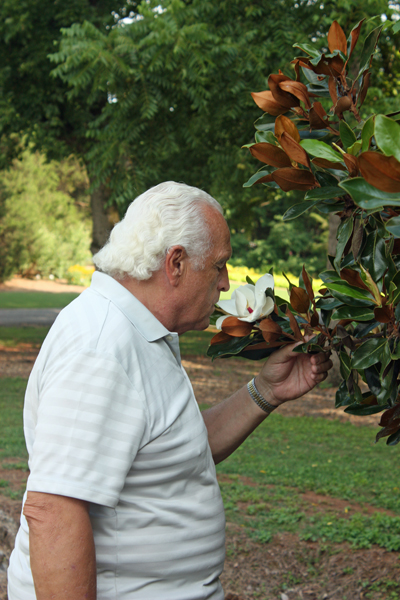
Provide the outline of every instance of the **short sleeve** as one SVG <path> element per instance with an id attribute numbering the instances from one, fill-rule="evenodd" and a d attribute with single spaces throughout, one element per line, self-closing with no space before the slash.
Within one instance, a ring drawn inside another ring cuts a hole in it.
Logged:
<path id="1" fill-rule="evenodd" d="M 61 367 L 52 370 L 41 383 L 33 449 L 30 464 L 31 473 L 27 485 L 28 490 L 69 496 L 114 508 L 117 504 L 128 472 L 139 449 L 144 445 L 147 428 L 146 408 L 144 402 L 135 389 L 121 365 L 113 356 L 105 356 L 94 350 L 86 350 L 66 359 Z"/>

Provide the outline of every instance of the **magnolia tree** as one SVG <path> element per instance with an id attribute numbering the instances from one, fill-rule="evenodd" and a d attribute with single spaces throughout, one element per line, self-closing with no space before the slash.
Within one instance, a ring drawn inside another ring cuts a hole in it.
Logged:
<path id="1" fill-rule="evenodd" d="M 274 294 L 272 274 L 266 275 L 255 284 L 251 281 L 234 292 L 230 301 L 220 301 L 215 315 L 217 327 L 222 330 L 212 340 L 208 353 L 211 357 L 241 356 L 255 360 L 265 358 L 284 345 L 300 342 L 294 351 L 311 353 L 330 350 L 338 353 L 342 382 L 336 394 L 336 407 L 345 406 L 345 412 L 357 415 L 369 415 L 382 412 L 377 440 L 386 436 L 389 446 L 400 442 L 400 162 L 400 111 L 389 115 L 375 114 L 361 117 L 360 110 L 369 89 L 371 66 L 381 32 L 385 25 L 381 24 L 366 36 L 360 53 L 362 20 L 353 28 L 348 38 L 335 20 L 328 33 L 328 52 L 321 52 L 310 44 L 295 44 L 302 54 L 293 61 L 295 77 L 291 78 L 281 72 L 268 76 L 269 90 L 252 94 L 254 101 L 265 112 L 256 122 L 255 143 L 247 145 L 252 155 L 263 164 L 245 186 L 260 184 L 286 191 L 303 190 L 305 200 L 291 207 L 282 218 L 285 222 L 313 209 L 325 214 L 336 213 L 340 218 L 335 256 L 328 256 L 332 267 L 319 275 L 325 286 L 315 294 L 310 276 L 304 266 L 297 286 L 289 281 L 289 303 Z M 396 33 L 400 28 L 398 23 L 390 25 Z"/>

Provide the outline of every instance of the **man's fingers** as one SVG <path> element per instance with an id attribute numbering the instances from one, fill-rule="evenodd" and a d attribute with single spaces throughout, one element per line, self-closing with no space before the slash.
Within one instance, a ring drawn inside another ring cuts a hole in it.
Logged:
<path id="1" fill-rule="evenodd" d="M 314 374 L 319 374 L 323 373 L 327 374 L 327 372 L 331 369 L 333 365 L 332 361 L 324 355 L 320 361 L 321 362 L 313 362 L 311 366 L 312 372 Z"/>

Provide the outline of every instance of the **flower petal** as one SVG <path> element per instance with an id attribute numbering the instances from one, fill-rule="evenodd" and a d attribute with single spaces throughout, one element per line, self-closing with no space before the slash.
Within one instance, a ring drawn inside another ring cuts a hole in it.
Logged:
<path id="1" fill-rule="evenodd" d="M 230 314 L 234 316 L 238 316 L 235 299 L 234 296 L 235 292 L 233 292 L 231 299 L 225 300 L 220 300 L 216 303 L 221 309 Z"/>
<path id="2" fill-rule="evenodd" d="M 228 315 L 224 316 L 222 316 L 218 318 L 215 324 L 216 328 L 221 330 L 222 328 L 222 324 L 225 319 L 228 318 Z"/>

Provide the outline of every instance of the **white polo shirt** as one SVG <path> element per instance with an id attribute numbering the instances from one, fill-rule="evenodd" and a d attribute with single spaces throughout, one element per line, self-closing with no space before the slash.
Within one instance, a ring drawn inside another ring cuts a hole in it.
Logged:
<path id="1" fill-rule="evenodd" d="M 24 412 L 24 428 L 31 472 L 27 484 L 27 490 L 64 495 L 89 501 L 96 549 L 98 600 L 222 600 L 224 596 L 219 579 L 224 559 L 224 512 L 204 422 L 198 408 L 190 382 L 181 364 L 178 335 L 170 332 L 129 292 L 111 277 L 101 273 L 94 273 L 91 287 L 61 312 L 45 340 L 28 382 Z M 36 599 L 29 563 L 29 529 L 23 515 L 9 567 L 9 600 L 32 600 Z"/>

